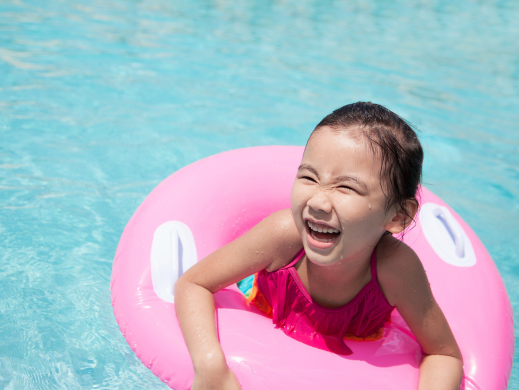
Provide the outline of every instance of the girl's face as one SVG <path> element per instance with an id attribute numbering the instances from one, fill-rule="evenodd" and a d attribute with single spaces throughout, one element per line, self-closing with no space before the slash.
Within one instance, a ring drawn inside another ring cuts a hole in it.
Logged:
<path id="1" fill-rule="evenodd" d="M 291 193 L 291 206 L 294 219 L 302 239 L 307 257 L 314 263 L 321 265 L 331 265 L 343 260 L 368 257 L 396 213 L 392 210 L 385 211 L 385 197 L 382 187 L 380 175 L 380 161 L 362 140 L 354 140 L 346 134 L 338 134 L 325 126 L 312 136 L 305 150 Z"/>

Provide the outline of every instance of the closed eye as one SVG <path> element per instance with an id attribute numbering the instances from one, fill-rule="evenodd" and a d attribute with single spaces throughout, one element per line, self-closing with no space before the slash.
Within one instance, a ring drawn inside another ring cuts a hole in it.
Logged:
<path id="1" fill-rule="evenodd" d="M 308 176 L 302 176 L 300 179 L 306 180 L 316 183 L 316 180 Z"/>

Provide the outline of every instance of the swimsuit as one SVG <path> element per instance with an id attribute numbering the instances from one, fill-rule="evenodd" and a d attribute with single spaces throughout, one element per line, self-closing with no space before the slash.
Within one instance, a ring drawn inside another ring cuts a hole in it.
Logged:
<path id="1" fill-rule="evenodd" d="M 338 308 L 326 308 L 313 301 L 310 295 L 304 286 L 294 266 L 306 254 L 302 249 L 290 264 L 273 272 L 262 270 L 255 275 L 251 293 L 249 299 L 256 307 L 273 320 L 276 327 L 281 329 L 289 336 L 306 344 L 342 355 L 350 355 L 353 351 L 345 344 L 344 339 L 357 340 L 376 340 L 382 337 L 384 324 L 390 320 L 390 315 L 394 307 L 389 304 L 377 282 L 376 253 L 374 249 L 371 259 L 371 279 L 349 303 Z"/>

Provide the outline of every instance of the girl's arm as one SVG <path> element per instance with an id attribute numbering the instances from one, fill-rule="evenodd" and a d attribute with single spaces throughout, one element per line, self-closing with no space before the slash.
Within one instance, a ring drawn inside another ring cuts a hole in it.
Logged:
<path id="1" fill-rule="evenodd" d="M 240 389 L 239 385 L 234 375 L 227 366 L 223 352 L 218 340 L 214 318 L 214 293 L 254 273 L 266 268 L 275 269 L 285 265 L 302 247 L 301 240 L 292 217 L 290 210 L 282 210 L 269 216 L 241 237 L 214 252 L 189 269 L 175 284 L 175 307 L 183 334 L 192 359 L 195 375 L 192 389 Z"/>
<path id="2" fill-rule="evenodd" d="M 424 269 L 419 259 L 413 250 L 403 243 L 395 244 L 382 248 L 381 252 L 385 254 L 379 257 L 379 282 L 390 304 L 395 306 L 410 328 L 420 345 L 424 355 L 420 367 L 419 390 L 459 390 L 463 374 L 463 365 L 461 353 L 446 319 L 434 298 Z"/>

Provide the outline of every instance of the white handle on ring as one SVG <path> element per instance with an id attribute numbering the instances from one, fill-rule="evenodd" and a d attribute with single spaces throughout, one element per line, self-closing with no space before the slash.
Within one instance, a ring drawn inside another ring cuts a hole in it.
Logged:
<path id="1" fill-rule="evenodd" d="M 452 222 L 452 215 L 449 214 L 447 217 L 446 213 L 441 209 L 443 208 L 438 207 L 433 210 L 434 215 L 443 223 L 446 229 L 453 240 L 455 245 L 455 254 L 460 258 L 464 258 L 464 240 L 462 232 L 456 228 Z"/>
<path id="2" fill-rule="evenodd" d="M 419 216 L 420 221 L 424 235 L 434 251 L 442 260 L 451 265 L 462 267 L 469 267 L 476 264 L 476 256 L 471 242 L 464 230 L 451 213 L 448 208 L 434 203 L 426 203 L 421 206 Z"/>
<path id="3" fill-rule="evenodd" d="M 188 269 L 196 263 L 197 259 L 196 247 L 192 233 L 188 226 L 179 221 L 168 221 L 159 226 L 154 233 L 152 246 L 150 255 L 151 269 L 151 273 L 153 288 L 158 297 L 167 302 L 174 303 L 174 286 L 179 277 Z"/>

